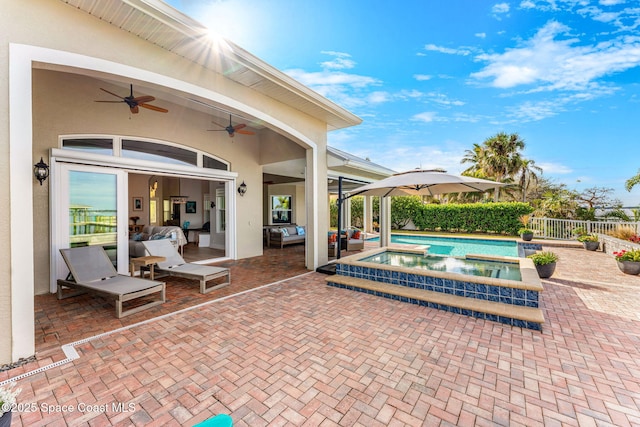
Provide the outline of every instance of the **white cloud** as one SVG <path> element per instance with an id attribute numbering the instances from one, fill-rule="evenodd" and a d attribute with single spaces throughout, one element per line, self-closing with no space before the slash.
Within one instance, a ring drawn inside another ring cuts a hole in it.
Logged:
<path id="1" fill-rule="evenodd" d="M 509 4 L 507 3 L 497 3 L 499 4 L 495 4 L 492 8 L 492 12 L 495 14 L 504 14 L 509 12 L 510 8 Z"/>
<path id="2" fill-rule="evenodd" d="M 429 123 L 434 121 L 437 120 L 437 113 L 435 112 L 425 112 L 414 115 L 411 120 L 426 122 L 424 123 Z"/>
<path id="3" fill-rule="evenodd" d="M 416 80 L 421 81 L 426 81 L 432 79 L 433 76 L 429 75 L 421 74 L 416 74 L 413 76 Z"/>
<path id="4" fill-rule="evenodd" d="M 466 56 L 472 53 L 469 48 L 450 48 L 434 45 L 436 44 L 428 44 L 423 48 L 428 51 L 433 51 L 441 53 Z"/>
<path id="5" fill-rule="evenodd" d="M 351 59 L 351 55 L 346 53 L 331 51 L 324 51 L 320 53 L 329 55 L 334 56 L 333 60 L 329 61 L 322 62 L 321 65 L 324 69 L 349 69 L 354 68 L 356 63 Z"/>
<path id="6" fill-rule="evenodd" d="M 466 104 L 463 101 L 455 100 L 450 100 L 446 95 L 441 93 L 431 92 L 426 95 L 429 101 L 438 104 L 446 106 L 462 106 Z"/>
<path id="7" fill-rule="evenodd" d="M 549 100 L 547 101 L 532 102 L 528 101 L 516 107 L 512 108 L 507 117 L 513 118 L 515 122 L 524 122 L 537 121 L 557 115 L 563 108 L 564 103 L 560 101 Z"/>
<path id="8" fill-rule="evenodd" d="M 620 36 L 612 40 L 591 45 L 581 44 L 577 38 L 558 39 L 570 33 L 570 28 L 555 21 L 549 21 L 530 39 L 522 42 L 519 47 L 508 49 L 502 53 L 477 55 L 476 60 L 488 63 L 482 70 L 471 75 L 472 79 L 479 81 L 489 81 L 489 85 L 498 88 L 511 88 L 523 85 L 536 85 L 535 90 L 540 91 L 563 90 L 578 91 L 600 89 L 608 85 L 597 81 L 608 75 L 640 66 L 640 38 Z"/>
<path id="9" fill-rule="evenodd" d="M 399 145 L 389 141 L 384 143 L 385 150 L 381 150 L 376 147 L 369 148 L 365 148 L 360 151 L 354 151 L 353 147 L 344 146 L 345 150 L 363 158 L 368 157 L 374 162 L 385 166 L 399 172 L 409 171 L 417 168 L 426 169 L 432 169 L 441 168 L 450 173 L 457 174 L 461 173 L 467 166 L 460 164 L 465 149 L 462 144 L 449 141 L 440 142 L 436 142 L 424 140 L 423 142 Z"/>
<path id="10" fill-rule="evenodd" d="M 573 172 L 571 168 L 565 165 L 551 162 L 536 162 L 536 165 L 542 168 L 545 174 L 545 175 L 556 174 L 569 174 Z"/>
<path id="11" fill-rule="evenodd" d="M 485 37 L 486 39 L 486 33 L 484 32 L 480 32 L 482 33 L 475 33 L 474 36 L 480 38 L 484 39 Z"/>
<path id="12" fill-rule="evenodd" d="M 525 9 L 532 9 L 536 7 L 536 5 L 533 1 L 529 0 L 525 0 L 520 3 L 520 8 Z"/>
<path id="13" fill-rule="evenodd" d="M 357 107 L 369 104 L 379 104 L 387 101 L 392 98 L 388 93 L 381 91 L 371 91 L 373 87 L 381 86 L 381 81 L 372 77 L 347 72 L 343 70 L 354 68 L 356 64 L 348 53 L 332 51 L 323 51 L 322 53 L 333 57 L 332 60 L 320 63 L 324 70 L 315 72 L 308 72 L 302 69 L 289 69 L 284 72 L 291 77 L 322 95 L 347 108 Z"/>
<path id="14" fill-rule="evenodd" d="M 380 103 L 385 97 L 382 92 L 377 92 L 371 98 L 369 91 L 373 87 L 379 86 L 381 82 L 375 78 L 356 74 L 347 73 L 340 71 L 325 70 L 318 72 L 310 72 L 300 69 L 291 69 L 284 72 L 291 77 L 322 95 L 347 108 L 351 108 L 361 106 L 373 101 Z"/>

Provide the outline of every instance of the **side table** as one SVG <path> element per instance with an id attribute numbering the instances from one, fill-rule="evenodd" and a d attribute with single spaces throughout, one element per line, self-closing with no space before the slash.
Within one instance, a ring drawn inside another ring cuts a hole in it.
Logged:
<path id="1" fill-rule="evenodd" d="M 141 277 L 144 278 L 144 273 L 142 268 L 148 266 L 150 271 L 150 279 L 154 281 L 154 267 L 156 263 L 166 261 L 166 257 L 160 256 L 143 256 L 145 257 L 132 258 L 130 261 L 130 273 L 132 277 L 133 277 L 137 268 L 140 267 Z"/>

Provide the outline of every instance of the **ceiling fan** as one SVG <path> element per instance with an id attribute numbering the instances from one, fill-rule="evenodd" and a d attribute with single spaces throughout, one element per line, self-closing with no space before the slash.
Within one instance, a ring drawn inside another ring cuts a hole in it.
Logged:
<path id="1" fill-rule="evenodd" d="M 236 132 L 237 133 L 248 135 L 255 135 L 255 132 L 250 131 L 242 129 L 248 125 L 244 124 L 238 124 L 234 126 L 232 123 L 232 115 L 230 115 L 229 124 L 228 126 L 224 126 L 214 122 L 213 123 L 223 128 L 224 129 L 214 129 L 208 131 L 226 131 L 230 137 L 234 137 Z"/>
<path id="2" fill-rule="evenodd" d="M 169 110 L 148 104 L 147 103 L 155 100 L 154 96 L 144 96 L 134 97 L 133 92 L 133 86 L 131 83 L 130 88 L 130 95 L 126 97 L 122 97 L 101 87 L 101 90 L 121 99 L 121 101 L 105 101 L 99 100 L 94 102 L 116 103 L 123 102 L 129 106 L 131 113 L 136 114 L 140 111 L 138 107 L 146 108 L 155 111 L 166 113 Z"/>

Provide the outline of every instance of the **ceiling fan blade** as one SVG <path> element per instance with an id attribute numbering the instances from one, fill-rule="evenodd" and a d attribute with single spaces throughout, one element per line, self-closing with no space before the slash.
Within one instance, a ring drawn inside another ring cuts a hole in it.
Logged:
<path id="1" fill-rule="evenodd" d="M 255 135 L 255 132 L 246 130 L 236 130 L 237 133 L 248 135 Z"/>
<path id="2" fill-rule="evenodd" d="M 121 97 L 121 96 L 107 90 L 103 88 L 99 88 L 103 91 L 112 95 L 116 97 L 124 100 L 124 97 Z"/>
<path id="3" fill-rule="evenodd" d="M 226 129 L 208 129 L 210 130 L 206 130 L 209 131 L 226 131 Z"/>
<path id="4" fill-rule="evenodd" d="M 226 125 L 222 125 L 213 121 L 212 120 L 212 124 L 213 124 L 220 127 L 221 129 L 219 130 L 225 130 L 227 126 Z"/>
<path id="5" fill-rule="evenodd" d="M 139 102 L 138 106 L 152 110 L 164 113 L 167 113 L 168 111 L 167 109 L 163 108 L 148 104 L 140 103 Z"/>
<path id="6" fill-rule="evenodd" d="M 111 103 L 121 103 L 125 102 L 124 100 L 120 101 L 111 101 L 99 100 L 95 100 L 94 102 Z"/>
<path id="7" fill-rule="evenodd" d="M 136 102 L 139 104 L 151 102 L 155 100 L 155 97 L 151 96 L 141 96 L 139 97 L 133 98 L 132 101 Z"/>
<path id="8" fill-rule="evenodd" d="M 139 110 L 138 105 L 134 105 L 136 106 L 130 107 L 130 109 L 131 113 L 136 114 L 140 111 Z"/>
<path id="9" fill-rule="evenodd" d="M 243 128 L 247 126 L 246 124 L 238 124 L 234 126 L 233 127 L 235 131 L 236 129 L 236 131 Z"/>

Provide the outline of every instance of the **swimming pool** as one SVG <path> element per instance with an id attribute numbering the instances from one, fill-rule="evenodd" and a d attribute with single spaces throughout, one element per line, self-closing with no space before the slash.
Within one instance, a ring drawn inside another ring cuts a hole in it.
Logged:
<path id="1" fill-rule="evenodd" d="M 463 274 L 468 275 L 488 277 L 499 279 L 521 281 L 522 279 L 518 262 L 508 262 L 492 260 L 469 258 L 461 258 L 448 256 L 425 254 L 391 251 L 386 251 L 362 258 L 358 261 L 401 267 L 404 267 Z"/>
<path id="2" fill-rule="evenodd" d="M 460 314 L 503 323 L 509 325 L 540 330 L 544 321 L 544 316 L 538 302 L 543 288 L 532 260 L 525 258 L 475 254 L 459 257 L 425 254 L 425 248 L 403 248 L 399 247 L 383 247 L 348 256 L 336 261 L 336 274 L 326 278 L 328 285 Z"/>
<path id="3" fill-rule="evenodd" d="M 469 254 L 493 255 L 498 256 L 518 257 L 518 242 L 514 240 L 484 239 L 468 238 L 446 237 L 421 235 L 391 234 L 391 243 L 429 246 L 428 251 L 429 254 L 463 257 Z M 380 238 L 374 238 L 369 241 L 378 241 Z"/>

